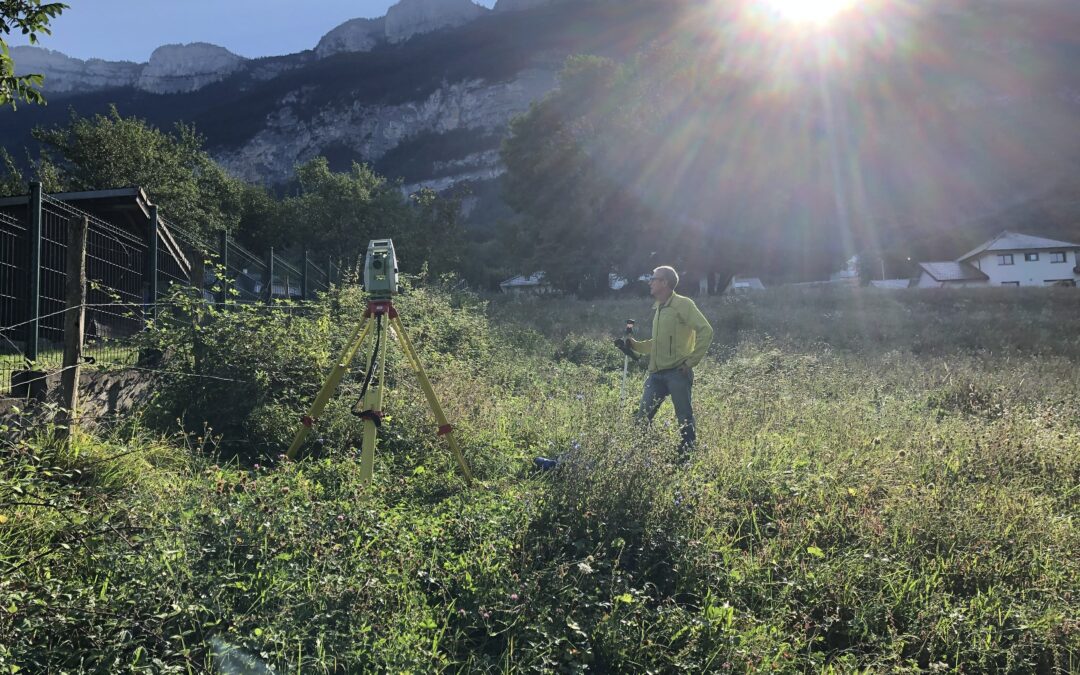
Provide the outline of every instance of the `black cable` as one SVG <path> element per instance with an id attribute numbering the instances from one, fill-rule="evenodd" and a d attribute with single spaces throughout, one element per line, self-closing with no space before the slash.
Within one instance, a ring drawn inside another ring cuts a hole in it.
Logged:
<path id="1" fill-rule="evenodd" d="M 366 374 L 358 400 L 352 411 L 355 415 L 363 416 L 367 411 L 362 410 L 365 397 L 374 373 L 377 367 L 381 342 L 382 328 L 382 313 L 376 315 L 376 332 L 371 361 Z"/>

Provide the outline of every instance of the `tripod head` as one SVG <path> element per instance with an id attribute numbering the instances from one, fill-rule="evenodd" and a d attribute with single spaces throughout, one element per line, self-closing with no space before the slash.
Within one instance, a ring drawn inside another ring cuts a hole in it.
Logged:
<path id="1" fill-rule="evenodd" d="M 398 292 L 398 266 L 392 240 L 388 239 L 369 240 L 364 267 L 364 289 L 372 298 L 388 300 Z"/>

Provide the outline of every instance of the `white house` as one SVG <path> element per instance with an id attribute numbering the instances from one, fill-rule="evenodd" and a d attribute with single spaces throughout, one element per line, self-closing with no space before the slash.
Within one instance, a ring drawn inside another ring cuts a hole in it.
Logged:
<path id="1" fill-rule="evenodd" d="M 1075 285 L 1080 276 L 1077 272 L 1079 244 L 1072 243 L 1005 231 L 989 241 L 962 256 L 958 260 L 972 265 L 987 275 L 991 286 L 1030 286 Z"/>
<path id="2" fill-rule="evenodd" d="M 1079 244 L 1005 231 L 954 261 L 919 263 L 920 272 L 913 285 L 918 287 L 971 286 L 1051 286 L 1060 285 L 1075 286 L 1080 278 Z"/>

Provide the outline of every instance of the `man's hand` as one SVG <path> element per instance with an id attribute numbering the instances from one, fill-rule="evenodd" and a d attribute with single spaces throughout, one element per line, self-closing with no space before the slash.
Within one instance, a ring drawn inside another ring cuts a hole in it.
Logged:
<path id="1" fill-rule="evenodd" d="M 628 340 L 624 338 L 615 338 L 613 342 L 618 349 L 628 356 L 637 358 Z"/>

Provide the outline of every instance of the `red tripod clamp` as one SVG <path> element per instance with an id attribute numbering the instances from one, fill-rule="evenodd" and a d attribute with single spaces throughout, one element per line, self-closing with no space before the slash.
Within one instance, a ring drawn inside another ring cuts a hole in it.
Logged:
<path id="1" fill-rule="evenodd" d="M 398 313 L 391 300 L 373 300 L 369 302 L 364 314 L 364 318 L 368 318 L 375 316 L 385 315 L 392 319 L 397 318 Z"/>

